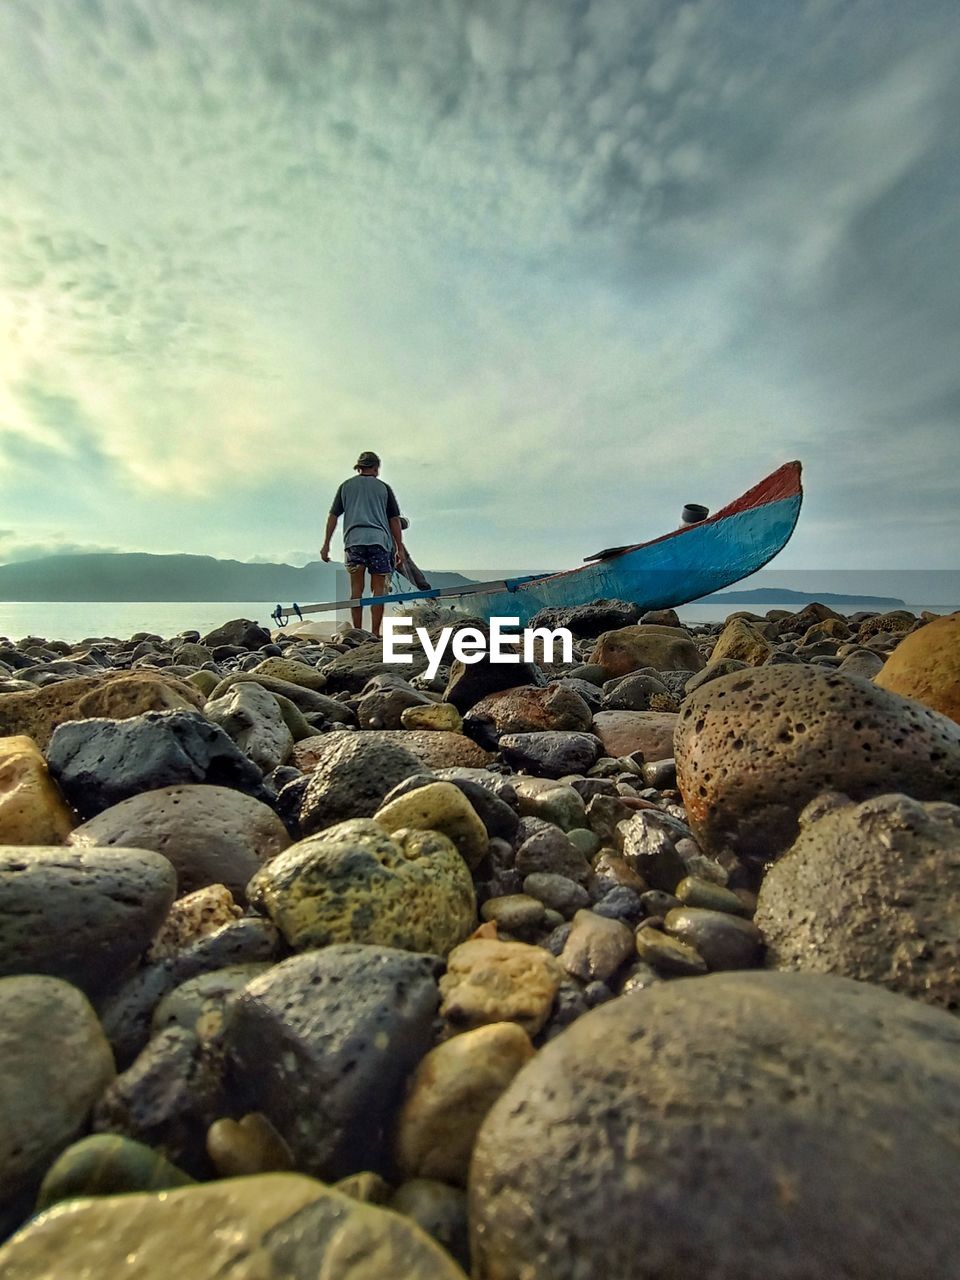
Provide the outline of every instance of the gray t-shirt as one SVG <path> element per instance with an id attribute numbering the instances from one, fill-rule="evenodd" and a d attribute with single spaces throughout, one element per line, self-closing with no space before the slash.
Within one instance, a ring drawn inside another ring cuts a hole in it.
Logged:
<path id="1" fill-rule="evenodd" d="M 389 485 L 374 476 L 358 475 L 345 481 L 339 486 L 330 510 L 331 515 L 344 518 L 343 541 L 345 548 L 358 545 L 378 545 L 389 551 L 393 549 L 393 538 L 388 521 L 401 515 L 395 495 Z"/>

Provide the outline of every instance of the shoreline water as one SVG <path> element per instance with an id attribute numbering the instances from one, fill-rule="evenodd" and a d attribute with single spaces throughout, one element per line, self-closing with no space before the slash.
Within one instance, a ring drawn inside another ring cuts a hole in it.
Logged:
<path id="1" fill-rule="evenodd" d="M 57 602 L 26 602 L 0 601 L 0 636 L 16 642 L 29 635 L 75 643 L 93 637 L 123 639 L 142 631 L 170 638 L 184 631 L 195 630 L 204 634 L 232 619 L 245 617 L 273 630 L 270 616 L 273 606 L 266 602 L 237 601 Z M 683 605 L 676 610 L 681 621 L 687 626 L 720 622 L 735 612 L 765 612 L 781 607 L 791 612 L 798 607 L 796 602 L 763 601 L 763 609 L 750 610 L 749 606 L 720 603 Z M 941 614 L 957 611 L 960 605 L 913 603 L 908 601 L 905 607 L 918 616 L 924 611 Z M 313 622 L 329 623 L 332 630 L 349 620 L 345 613 L 310 616 Z M 857 611 L 851 608 L 840 611 L 848 615 Z"/>

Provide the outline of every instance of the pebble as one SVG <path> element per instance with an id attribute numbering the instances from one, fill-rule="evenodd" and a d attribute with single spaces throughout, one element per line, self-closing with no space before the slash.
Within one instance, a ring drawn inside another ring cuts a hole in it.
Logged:
<path id="1" fill-rule="evenodd" d="M 470 869 L 474 869 L 487 853 L 488 835 L 483 823 L 464 792 L 452 782 L 436 781 L 393 799 L 375 812 L 374 819 L 385 831 L 394 832 L 403 828 L 444 833 L 454 845 Z"/>
<path id="2" fill-rule="evenodd" d="M 722 970 L 748 968 L 755 964 L 763 946 L 763 935 L 751 921 L 720 911 L 685 906 L 668 911 L 664 921 L 664 929 L 670 936 L 689 945 L 700 955 L 710 970 Z"/>
<path id="3" fill-rule="evenodd" d="M 293 750 L 294 738 L 274 695 L 258 684 L 251 681 L 236 684 L 220 698 L 210 698 L 204 706 L 204 715 L 222 728 L 236 744 L 265 774 L 285 763 Z"/>
<path id="4" fill-rule="evenodd" d="M 699 671 L 705 664 L 690 635 L 675 628 L 653 625 L 631 625 L 607 631 L 601 635 L 587 661 L 603 668 L 606 680 L 651 666 L 657 671 L 678 670 Z"/>
<path id="5" fill-rule="evenodd" d="M 442 1043 L 425 1055 L 411 1078 L 406 1099 L 399 1112 L 394 1135 L 394 1155 L 398 1171 L 406 1178 L 429 1178 L 465 1187 L 474 1140 L 483 1118 L 523 1065 L 535 1055 L 529 1036 L 515 1022 L 501 1022 L 477 1027 Z"/>
<path id="6" fill-rule="evenodd" d="M 259 799 L 265 797 L 261 771 L 222 730 L 197 711 L 150 712 L 127 719 L 92 719 L 61 724 L 54 732 L 46 752 L 48 766 L 66 800 L 86 820 L 128 798 L 142 792 L 170 786 L 206 782 L 231 787 Z"/>
<path id="7" fill-rule="evenodd" d="M 539 872 L 527 875 L 523 882 L 524 895 L 530 895 L 544 905 L 557 911 L 566 918 L 572 917 L 576 911 L 589 905 L 591 898 L 584 887 L 568 877 L 552 873 Z"/>
<path id="8" fill-rule="evenodd" d="M 207 1130 L 206 1139 L 207 1153 L 220 1178 L 253 1176 L 259 1174 L 292 1170 L 294 1166 L 292 1154 L 288 1146 L 266 1116 L 258 1112 L 251 1112 L 237 1120 L 226 1117 L 215 1120 Z"/>
<path id="9" fill-rule="evenodd" d="M 545 1024 L 564 973 L 557 960 L 542 948 L 517 942 L 504 942 L 487 939 L 474 939 L 467 941 L 450 953 L 447 960 L 447 971 L 440 980 L 441 1014 L 454 1032 L 497 1022 L 515 1022 L 533 1037 Z"/>
<path id="10" fill-rule="evenodd" d="M 577 910 L 573 920 L 573 926 L 559 959 L 562 966 L 568 973 L 588 983 L 595 980 L 606 981 L 613 977 L 617 971 L 636 951 L 633 931 L 619 920 L 596 914 L 588 909 Z"/>
<path id="11" fill-rule="evenodd" d="M 777 667 L 765 667 L 717 679 L 686 699 L 677 728 L 676 751 L 679 787 L 698 842 L 707 854 L 727 849 L 764 863 L 779 856 L 797 837 L 799 812 L 822 790 L 840 790 L 855 799 L 897 790 L 921 800 L 960 801 L 960 725 L 931 710 L 863 680 L 810 666 Z"/>
<path id="12" fill-rule="evenodd" d="M 705 973 L 707 969 L 706 963 L 695 948 L 682 940 L 668 935 L 654 927 L 639 928 L 635 936 L 636 951 L 641 959 L 659 973 L 674 975 L 695 975 Z"/>
<path id="13" fill-rule="evenodd" d="M 600 742 L 592 734 L 564 731 L 543 731 L 505 734 L 500 738 L 499 747 L 504 759 L 515 767 L 529 769 L 542 776 L 557 779 L 571 772 L 586 772 L 600 754 Z"/>
<path id="14" fill-rule="evenodd" d="M 194 1180 L 148 1146 L 119 1135 L 95 1134 L 84 1138 L 68 1147 L 47 1170 L 37 1196 L 36 1211 L 41 1212 L 60 1202 L 78 1197 L 97 1196 L 143 1191 L 159 1191 L 192 1184 Z"/>

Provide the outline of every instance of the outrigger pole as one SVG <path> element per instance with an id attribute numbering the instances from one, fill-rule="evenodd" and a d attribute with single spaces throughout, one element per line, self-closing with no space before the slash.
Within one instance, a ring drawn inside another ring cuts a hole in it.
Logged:
<path id="1" fill-rule="evenodd" d="M 466 597 L 503 591 L 512 592 L 525 583 L 538 580 L 553 575 L 544 573 L 479 583 L 463 587 L 459 586 L 437 589 L 424 590 L 303 605 L 298 605 L 295 601 L 288 609 L 278 604 L 270 616 L 280 628 L 286 625 L 291 616 L 302 620 L 305 614 L 319 613 L 342 609 L 458 597 Z"/>

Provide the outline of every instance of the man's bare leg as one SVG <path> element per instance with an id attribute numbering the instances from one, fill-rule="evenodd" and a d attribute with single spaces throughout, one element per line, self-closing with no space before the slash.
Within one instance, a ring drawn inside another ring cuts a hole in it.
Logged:
<path id="1" fill-rule="evenodd" d="M 381 634 L 384 605 L 371 606 L 372 630 L 374 635 L 379 638 Z M 386 588 L 387 575 L 371 573 L 371 595 L 378 596 L 385 594 Z"/>
<path id="2" fill-rule="evenodd" d="M 350 566 L 348 570 L 350 585 L 350 599 L 356 599 L 362 597 L 364 584 L 365 570 L 363 565 Z M 354 628 L 362 629 L 362 606 L 351 607 L 351 617 Z"/>

